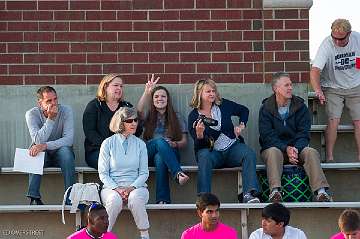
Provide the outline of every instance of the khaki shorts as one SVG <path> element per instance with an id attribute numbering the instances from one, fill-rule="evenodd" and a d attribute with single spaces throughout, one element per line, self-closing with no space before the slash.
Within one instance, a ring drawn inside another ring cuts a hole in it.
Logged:
<path id="1" fill-rule="evenodd" d="M 332 119 L 337 118 L 340 120 L 344 105 L 348 108 L 352 120 L 360 120 L 360 85 L 351 89 L 342 89 L 326 88 L 322 88 L 326 98 L 326 103 L 325 107 L 327 115 L 328 115 L 328 119 Z"/>

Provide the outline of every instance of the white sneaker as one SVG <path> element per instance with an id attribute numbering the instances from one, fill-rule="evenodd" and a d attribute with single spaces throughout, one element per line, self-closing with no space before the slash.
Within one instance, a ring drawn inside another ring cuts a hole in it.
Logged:
<path id="1" fill-rule="evenodd" d="M 258 198 L 254 196 L 250 193 L 246 193 L 243 198 L 243 203 L 260 203 L 260 202 L 259 198 Z"/>

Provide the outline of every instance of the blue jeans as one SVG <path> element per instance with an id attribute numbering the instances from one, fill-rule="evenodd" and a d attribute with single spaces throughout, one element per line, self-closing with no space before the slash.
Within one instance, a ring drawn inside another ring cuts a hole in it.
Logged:
<path id="1" fill-rule="evenodd" d="M 90 152 L 85 152 L 85 160 L 88 166 L 93 168 L 97 170 L 98 168 L 98 164 L 99 150 L 95 150 Z"/>
<path id="2" fill-rule="evenodd" d="M 46 151 L 44 163 L 44 167 L 49 167 L 51 166 L 60 167 L 63 174 L 65 190 L 71 186 L 75 183 L 75 157 L 73 152 L 72 147 L 65 146 L 56 150 Z M 40 191 L 40 186 L 42 175 L 33 174 L 29 174 L 29 186 L 28 190 L 27 197 L 37 198 L 41 198 Z"/>
<path id="3" fill-rule="evenodd" d="M 211 192 L 212 169 L 215 169 L 229 167 L 237 167 L 242 166 L 242 172 L 243 192 L 245 193 L 253 191 L 259 192 L 259 186 L 256 173 L 256 154 L 251 148 L 244 144 L 237 141 L 231 146 L 227 150 L 223 151 L 211 150 L 207 148 L 202 149 L 198 150 L 196 154 L 196 158 L 198 165 L 199 169 L 198 178 L 198 193 L 205 192 Z"/>
<path id="4" fill-rule="evenodd" d="M 175 180 L 177 173 L 182 171 L 179 162 L 179 154 L 177 149 L 172 148 L 166 140 L 162 138 L 159 138 L 150 140 L 146 142 L 147 147 L 149 162 L 149 166 L 155 166 L 156 170 L 156 202 L 163 201 L 169 203 L 171 202 L 170 197 L 170 192 L 168 176 L 168 170 Z"/>

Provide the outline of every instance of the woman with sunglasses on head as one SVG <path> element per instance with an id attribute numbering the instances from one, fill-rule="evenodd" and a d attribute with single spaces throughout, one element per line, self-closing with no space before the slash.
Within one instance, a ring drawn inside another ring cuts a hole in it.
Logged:
<path id="1" fill-rule="evenodd" d="M 121 211 L 124 205 L 127 205 L 133 216 L 135 223 L 141 234 L 141 239 L 149 239 L 149 232 L 148 234 L 149 224 L 148 217 L 145 206 L 149 198 L 149 192 L 147 188 L 146 182 L 149 176 L 147 151 L 145 143 L 140 139 L 133 135 L 136 131 L 138 122 L 136 109 L 125 107 L 121 107 L 114 115 L 111 120 L 109 128 L 114 134 L 103 141 L 100 149 L 98 167 L 99 177 L 104 185 L 100 195 L 109 216 L 109 222 L 108 231 L 111 231 L 116 221 L 117 216 Z"/>
<path id="2" fill-rule="evenodd" d="M 121 107 L 132 107 L 132 104 L 123 100 L 124 96 L 123 91 L 123 85 L 124 83 L 119 74 L 112 73 L 103 77 L 98 87 L 96 98 L 89 102 L 83 114 L 83 128 L 85 135 L 85 140 L 84 144 L 85 148 L 85 160 L 88 165 L 94 169 L 98 169 L 98 158 L 100 146 L 104 139 L 111 136 L 113 133 L 109 129 L 109 123 L 115 112 Z"/>
<path id="3" fill-rule="evenodd" d="M 159 204 L 166 204 L 171 202 L 170 197 L 170 192 L 168 176 L 169 170 L 173 179 L 177 181 L 181 185 L 185 184 L 189 178 L 182 170 L 179 163 L 180 159 L 179 150 L 187 145 L 186 134 L 187 134 L 186 123 L 180 114 L 174 111 L 169 93 L 165 87 L 156 85 L 159 79 L 159 77 L 155 80 L 154 74 L 152 74 L 152 78 L 146 83 L 144 92 L 138 103 L 138 111 L 141 118 L 144 122 L 144 131 L 143 138 L 146 142 L 150 166 L 155 166 L 156 170 L 156 202 Z M 144 108 L 149 108 L 148 112 Z"/>
<path id="4" fill-rule="evenodd" d="M 259 202 L 259 199 L 255 196 L 259 191 L 259 187 L 256 172 L 256 155 L 254 151 L 246 145 L 242 136 L 241 132 L 245 127 L 248 120 L 249 111 L 247 107 L 226 99 L 221 98 L 214 81 L 210 79 L 198 80 L 195 85 L 192 100 L 190 106 L 194 108 L 190 113 L 188 117 L 188 127 L 190 134 L 194 140 L 194 148 L 199 169 L 198 178 L 198 193 L 211 192 L 211 187 L 212 169 L 228 167 L 237 167 L 242 166 L 242 177 L 244 197 L 243 202 L 250 203 Z M 236 115 L 239 119 L 239 125 L 234 127 L 231 117 Z"/>

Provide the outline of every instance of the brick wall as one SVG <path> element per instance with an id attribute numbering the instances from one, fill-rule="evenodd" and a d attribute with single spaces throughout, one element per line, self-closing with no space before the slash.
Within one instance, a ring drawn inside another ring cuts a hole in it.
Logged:
<path id="1" fill-rule="evenodd" d="M 291 72 L 295 82 L 308 82 L 309 60 L 309 52 L 308 9 L 263 9 L 261 0 L 123 0 L 119 1 L 0 1 L 0 84 L 97 84 L 104 74 L 115 72 L 123 74 L 127 84 L 145 82 L 150 72 L 161 75 L 163 83 L 191 83 L 202 77 L 212 76 L 219 82 L 232 82 L 247 83 L 268 81 L 272 71 L 284 70 Z"/>

